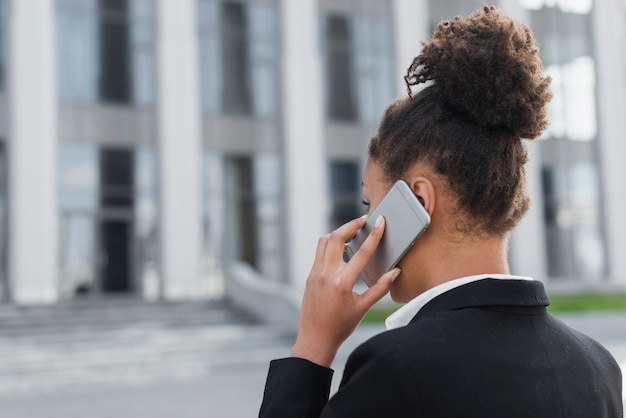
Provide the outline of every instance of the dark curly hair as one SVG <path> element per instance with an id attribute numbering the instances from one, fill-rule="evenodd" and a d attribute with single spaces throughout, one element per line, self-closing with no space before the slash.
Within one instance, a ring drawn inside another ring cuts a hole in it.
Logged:
<path id="1" fill-rule="evenodd" d="M 409 96 L 394 102 L 387 108 L 378 130 L 369 147 L 369 157 L 380 164 L 389 183 L 399 179 L 417 162 L 426 162 L 443 177 L 458 200 L 459 207 L 471 221 L 460 228 L 465 232 L 480 234 L 501 235 L 511 230 L 528 210 L 529 199 L 525 191 L 525 168 L 527 153 L 520 139 L 537 138 L 547 125 L 547 105 L 552 96 L 549 90 L 550 77 L 543 77 L 543 67 L 533 35 L 527 26 L 501 13 L 494 6 L 486 6 L 470 15 L 439 23 L 430 42 L 424 43 L 421 54 L 414 59 L 405 77 Z M 422 89 L 414 95 L 410 88 L 420 85 Z"/>

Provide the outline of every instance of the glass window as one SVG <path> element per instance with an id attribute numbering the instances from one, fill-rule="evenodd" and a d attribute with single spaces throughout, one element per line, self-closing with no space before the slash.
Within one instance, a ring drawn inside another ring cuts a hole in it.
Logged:
<path id="1" fill-rule="evenodd" d="M 100 206 L 108 208 L 132 208 L 134 204 L 134 154 L 131 150 L 110 148 L 102 148 L 99 155 L 100 161 Z"/>
<path id="2" fill-rule="evenodd" d="M 99 59 L 100 63 L 99 86 L 99 96 L 102 101 L 129 103 L 131 99 L 132 80 L 131 76 L 129 18 L 128 2 L 124 0 L 100 0 L 98 5 L 99 23 Z"/>
<path id="3" fill-rule="evenodd" d="M 125 103 L 144 105 L 153 103 L 155 86 L 154 55 L 154 33 L 153 0 L 57 0 L 57 15 L 59 96 L 63 99 L 78 102 L 94 102 L 99 101 Z"/>
<path id="4" fill-rule="evenodd" d="M 328 16 L 325 22 L 325 34 L 327 42 L 326 51 L 327 103 L 328 117 L 335 120 L 356 121 L 358 112 L 357 105 L 357 99 L 354 92 L 356 85 L 354 63 L 354 52 L 348 18 L 343 16 Z"/>
<path id="5" fill-rule="evenodd" d="M 236 3 L 223 3 L 221 9 L 221 28 L 222 50 L 221 60 L 223 65 L 223 82 L 221 90 L 221 97 L 224 113 L 250 114 L 252 109 L 250 86 L 250 79 L 246 76 L 249 66 L 249 55 L 247 37 L 248 26 L 247 15 L 244 10 L 244 5 Z"/>
<path id="6" fill-rule="evenodd" d="M 328 119 L 340 121 L 363 122 L 375 122 L 379 120 L 386 106 L 393 98 L 392 68 L 393 64 L 391 27 L 387 18 L 368 16 L 351 16 L 327 15 L 322 20 L 322 31 L 324 38 L 326 87 L 325 91 L 326 113 Z"/>
<path id="7" fill-rule="evenodd" d="M 7 236 L 8 232 L 7 227 L 7 211 L 8 207 L 7 196 L 7 156 L 4 142 L 0 142 L 0 301 L 1 301 L 7 298 L 7 288 L 8 284 L 7 275 Z"/>
<path id="8" fill-rule="evenodd" d="M 595 62 L 593 56 L 591 21 L 589 11 L 586 7 L 574 8 L 567 6 L 567 0 L 547 7 L 538 8 L 530 12 L 532 27 L 536 35 L 547 74 L 553 78 L 551 85 L 554 96 L 550 106 L 549 119 L 551 123 L 543 135 L 544 139 L 561 138 L 577 141 L 592 141 L 597 136 L 595 86 Z M 569 13 L 568 10 L 577 10 Z"/>
<path id="9" fill-rule="evenodd" d="M 231 114 L 266 116 L 275 116 L 277 109 L 279 87 L 278 76 L 278 11 L 274 2 L 263 2 L 247 3 L 234 1 L 198 0 L 199 39 L 200 43 L 201 93 L 203 111 L 207 113 L 221 112 Z"/>
<path id="10" fill-rule="evenodd" d="M 98 20 L 96 12 L 96 0 L 64 0 L 58 2 L 57 11 L 57 33 L 59 94 L 62 99 L 71 99 L 75 101 L 85 101 L 92 102 L 97 101 L 98 97 L 99 56 L 97 47 L 98 43 Z"/>
<path id="11" fill-rule="evenodd" d="M 602 278 L 606 273 L 606 264 L 603 238 L 601 232 L 600 182 L 597 166 L 590 163 L 575 163 L 570 165 L 543 169 L 543 178 L 545 201 L 545 213 L 548 250 L 548 264 L 550 277 L 582 279 L 586 281 Z"/>
<path id="12" fill-rule="evenodd" d="M 360 175 L 361 171 L 358 162 L 348 161 L 333 161 L 330 165 L 330 185 L 331 203 L 332 207 L 331 212 L 331 228 L 334 229 L 350 220 L 354 219 L 364 214 L 361 203 Z"/>
<path id="13" fill-rule="evenodd" d="M 134 257 L 133 266 L 139 287 L 142 291 L 145 298 L 152 300 L 158 299 L 161 295 L 160 282 L 160 276 L 158 268 L 158 220 L 157 157 L 155 147 L 147 146 L 140 146 L 134 150 L 134 220 L 133 243 Z"/>
<path id="14" fill-rule="evenodd" d="M 96 285 L 97 271 L 96 266 L 98 262 L 96 247 L 96 213 L 99 203 L 98 154 L 97 148 L 94 144 L 75 142 L 61 142 L 58 149 L 59 201 L 61 218 L 60 223 L 60 289 L 62 297 L 69 297 L 76 294 L 87 293 Z"/>
<path id="15" fill-rule="evenodd" d="M 566 138 L 573 141 L 590 141 L 596 138 L 597 131 L 595 97 L 595 75 L 594 60 L 589 56 L 582 56 L 562 65 L 553 65 L 546 68 L 546 73 L 552 77 L 551 87 L 554 95 L 549 112 L 550 124 L 544 134 L 544 138 Z"/>
<path id="16" fill-rule="evenodd" d="M 224 225 L 224 220 L 227 219 L 225 209 L 224 159 L 222 155 L 212 151 L 204 151 L 202 165 L 203 211 L 202 215 L 203 249 L 201 263 L 203 275 L 203 282 L 206 286 L 206 293 L 211 296 L 219 296 L 222 291 L 222 278 L 221 261 L 224 255 L 223 244 L 225 238 Z"/>
<path id="17" fill-rule="evenodd" d="M 258 231 L 256 227 L 256 201 L 254 197 L 253 157 L 243 156 L 241 157 L 229 157 L 226 162 L 226 172 L 225 179 L 227 183 L 226 189 L 228 194 L 227 198 L 228 230 L 227 235 L 229 239 L 229 258 L 242 261 L 258 269 Z"/>
<path id="18" fill-rule="evenodd" d="M 282 280 L 282 233 L 281 166 L 279 156 L 271 154 L 261 154 L 253 156 L 228 157 L 225 162 L 226 218 L 227 258 L 242 261 L 257 269 L 265 277 L 274 280 Z"/>
<path id="19" fill-rule="evenodd" d="M 140 105 L 148 105 L 153 103 L 155 99 L 156 82 L 155 66 L 156 68 L 155 55 L 155 34 L 154 25 L 155 19 L 153 13 L 154 4 L 152 0 L 133 0 L 130 4 L 130 17 L 132 24 L 130 30 L 132 82 L 132 91 L 133 103 Z"/>
<path id="20" fill-rule="evenodd" d="M 0 92 L 4 92 L 5 86 L 5 44 L 5 29 L 7 26 L 7 18 L 5 8 L 6 8 L 4 0 L 0 0 Z"/>
<path id="21" fill-rule="evenodd" d="M 59 203 L 62 211 L 72 211 L 91 212 L 97 209 L 99 202 L 98 149 L 94 144 L 79 142 L 61 142 L 58 149 L 59 161 L 58 173 L 59 177 Z"/>
<path id="22" fill-rule="evenodd" d="M 157 198 L 157 159 L 154 147 L 147 145 L 134 149 L 112 148 L 101 148 L 93 143 L 64 141 L 59 144 L 59 202 L 61 219 L 60 226 L 60 288 L 64 297 L 103 291 L 142 291 L 145 298 L 154 299 L 160 297 L 160 282 L 158 269 Z"/>
<path id="23" fill-rule="evenodd" d="M 283 240 L 281 224 L 282 220 L 282 202 L 281 198 L 282 178 L 280 157 L 274 154 L 261 154 L 254 157 L 255 198 L 257 202 L 256 211 L 256 221 L 258 232 L 259 271 L 266 277 L 275 280 L 282 280 L 282 246 Z"/>
<path id="24" fill-rule="evenodd" d="M 89 293 L 96 286 L 97 272 L 96 265 L 97 261 L 95 243 L 96 232 L 94 218 L 91 214 L 76 212 L 62 213 L 60 227 L 60 235 L 61 283 L 60 292 L 62 297 L 67 298 L 76 295 Z"/>

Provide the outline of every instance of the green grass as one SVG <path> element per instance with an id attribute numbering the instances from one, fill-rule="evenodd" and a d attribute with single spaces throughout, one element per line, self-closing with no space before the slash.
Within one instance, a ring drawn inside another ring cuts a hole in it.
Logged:
<path id="1" fill-rule="evenodd" d="M 621 294 L 592 294 L 570 295 L 553 295 L 549 296 L 551 303 L 548 307 L 548 311 L 553 312 L 585 312 L 626 310 L 626 294 Z"/>
<path id="2" fill-rule="evenodd" d="M 549 296 L 551 303 L 547 310 L 552 313 L 579 312 L 623 311 L 626 310 L 626 294 L 617 293 L 615 294 L 588 294 L 566 295 L 553 295 Z M 375 307 L 368 312 L 363 320 L 363 323 L 382 323 L 392 313 L 399 308 L 396 306 L 385 306 L 383 307 Z"/>
<path id="3" fill-rule="evenodd" d="M 396 306 L 394 307 L 375 307 L 369 310 L 363 319 L 362 323 L 381 323 L 392 313 L 400 307 Z"/>

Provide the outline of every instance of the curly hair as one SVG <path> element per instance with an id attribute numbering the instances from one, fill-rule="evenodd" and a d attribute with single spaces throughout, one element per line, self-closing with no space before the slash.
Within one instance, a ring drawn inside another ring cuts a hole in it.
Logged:
<path id="1" fill-rule="evenodd" d="M 430 41 L 422 44 L 422 50 L 409 67 L 405 80 L 409 95 L 392 103 L 388 108 L 369 147 L 369 158 L 380 163 L 389 182 L 399 179 L 417 162 L 426 162 L 444 178 L 471 222 L 464 224 L 464 232 L 500 235 L 510 231 L 528 210 L 529 199 L 525 191 L 527 153 L 520 139 L 536 139 L 547 126 L 547 105 L 552 96 L 549 90 L 550 78 L 543 76 L 543 67 L 533 35 L 527 26 L 501 13 L 494 6 L 486 6 L 472 14 L 439 23 Z M 423 86 L 419 93 L 413 94 L 412 87 Z"/>

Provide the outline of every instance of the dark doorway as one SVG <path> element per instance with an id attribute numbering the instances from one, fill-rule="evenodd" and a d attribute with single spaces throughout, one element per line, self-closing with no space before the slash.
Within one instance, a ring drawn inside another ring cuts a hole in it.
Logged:
<path id="1" fill-rule="evenodd" d="M 132 272 L 132 257 L 134 197 L 134 155 L 133 150 L 120 148 L 101 148 L 100 153 L 100 204 L 101 212 L 99 224 L 99 247 L 101 252 L 100 263 L 100 291 L 105 292 L 131 292 L 135 290 Z"/>
<path id="2" fill-rule="evenodd" d="M 240 260 L 245 262 L 258 269 L 258 262 L 257 255 L 258 251 L 257 244 L 257 212 L 254 181 L 253 166 L 253 160 L 249 157 L 235 157 L 234 162 L 237 177 L 238 203 L 237 211 L 238 215 L 237 221 L 239 226 L 239 252 Z"/>
<path id="3" fill-rule="evenodd" d="M 102 249 L 105 256 L 102 264 L 101 275 L 101 288 L 103 292 L 129 292 L 133 290 L 130 272 L 130 250 L 129 246 L 130 236 L 130 226 L 128 220 L 103 220 L 100 225 L 100 233 Z"/>

